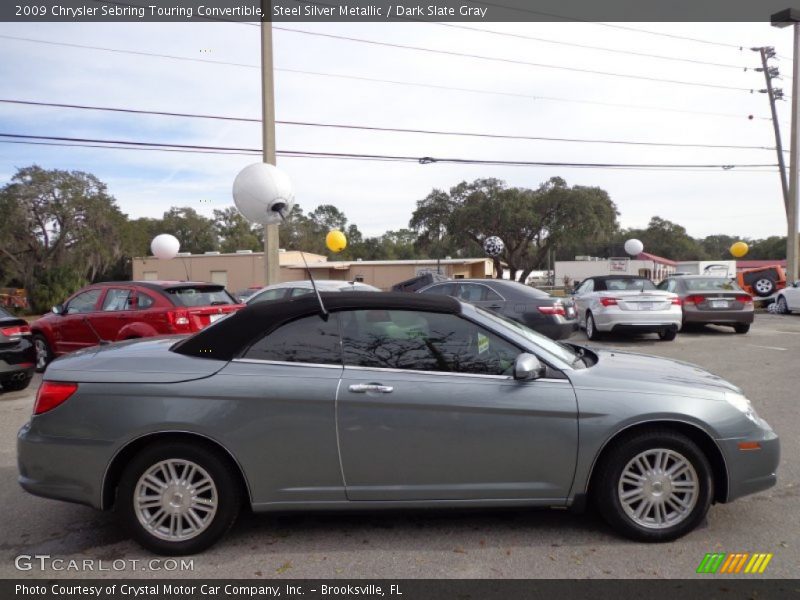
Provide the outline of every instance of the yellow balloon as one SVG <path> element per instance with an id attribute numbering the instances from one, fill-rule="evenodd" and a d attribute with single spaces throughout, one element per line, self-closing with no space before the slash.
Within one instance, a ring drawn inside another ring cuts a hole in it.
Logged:
<path id="1" fill-rule="evenodd" d="M 730 248 L 730 254 L 737 258 L 740 258 L 746 255 L 749 250 L 749 246 L 744 242 L 740 241 L 733 244 Z"/>
<path id="2" fill-rule="evenodd" d="M 331 230 L 326 237 L 326 246 L 331 252 L 338 253 L 345 249 L 347 245 L 347 240 L 344 234 L 340 231 L 336 230 Z"/>

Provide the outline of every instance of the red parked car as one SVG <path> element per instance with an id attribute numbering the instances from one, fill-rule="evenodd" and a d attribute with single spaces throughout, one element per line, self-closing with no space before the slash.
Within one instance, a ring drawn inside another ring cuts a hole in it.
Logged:
<path id="1" fill-rule="evenodd" d="M 36 371 L 43 372 L 50 360 L 73 351 L 99 344 L 123 340 L 167 334 L 193 333 L 224 316 L 243 307 L 222 285 L 202 282 L 168 281 L 135 281 L 131 282 L 107 282 L 90 285 L 78 291 L 62 304 L 53 307 L 52 311 L 32 324 L 33 340 L 36 351 Z"/>

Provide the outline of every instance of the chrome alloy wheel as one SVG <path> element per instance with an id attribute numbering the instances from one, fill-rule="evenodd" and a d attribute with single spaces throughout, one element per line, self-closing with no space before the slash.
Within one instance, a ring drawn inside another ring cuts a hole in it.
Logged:
<path id="1" fill-rule="evenodd" d="M 134 490 L 134 510 L 140 524 L 152 535 L 163 540 L 174 542 L 187 540 L 195 537 L 207 529 L 213 521 L 218 505 L 218 495 L 216 485 L 206 470 L 191 461 L 182 459 L 168 459 L 155 464 L 145 471 L 139 479 Z"/>
<path id="2" fill-rule="evenodd" d="M 652 529 L 664 529 L 680 523 L 689 516 L 697 503 L 699 492 L 699 479 L 695 469 L 689 460 L 674 450 L 660 448 L 647 450 L 640 453 L 628 462 L 621 475 L 618 485 L 618 498 L 628 517 L 640 526 Z"/>
<path id="3" fill-rule="evenodd" d="M 36 356 L 36 368 L 39 370 L 43 370 L 47 366 L 48 358 L 48 349 L 45 341 L 38 337 L 34 339 L 34 345 Z"/>

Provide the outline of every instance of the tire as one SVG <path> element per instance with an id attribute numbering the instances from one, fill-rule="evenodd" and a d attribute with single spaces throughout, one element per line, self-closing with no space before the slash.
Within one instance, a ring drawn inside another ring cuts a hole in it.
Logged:
<path id="1" fill-rule="evenodd" d="M 791 312 L 788 307 L 788 304 L 784 296 L 779 296 L 776 302 L 777 313 L 782 314 L 788 314 Z"/>
<path id="2" fill-rule="evenodd" d="M 586 333 L 589 340 L 595 341 L 601 339 L 601 333 L 597 329 L 595 321 L 593 316 L 591 312 L 587 312 L 586 317 Z"/>
<path id="3" fill-rule="evenodd" d="M 625 437 L 614 445 L 603 458 L 592 480 L 597 487 L 592 494 L 601 515 L 617 533 L 634 540 L 655 543 L 674 540 L 692 531 L 706 517 L 713 495 L 713 480 L 711 466 L 700 448 L 689 437 L 667 429 L 647 431 Z M 655 458 L 660 451 L 666 459 L 660 471 L 668 471 L 683 461 L 678 478 L 667 477 L 654 468 Z M 642 485 L 642 499 L 637 501 L 634 496 L 640 480 L 634 478 L 637 474 L 648 477 Z M 635 461 L 643 456 L 650 470 L 644 469 Z M 670 485 L 680 484 L 679 491 L 672 493 Z M 626 471 L 634 476 L 622 479 Z M 686 505 L 682 510 L 677 510 L 680 502 Z M 624 505 L 621 495 L 628 495 Z M 671 504 L 659 497 L 674 500 Z M 688 487 L 694 484 L 693 493 Z M 645 502 L 653 502 L 648 508 Z"/>
<path id="4" fill-rule="evenodd" d="M 201 552 L 215 543 L 229 530 L 237 518 L 243 499 L 241 486 L 228 462 L 217 453 L 200 446 L 183 442 L 169 442 L 148 447 L 135 456 L 124 469 L 117 491 L 117 512 L 134 539 L 146 549 L 161 555 L 186 555 Z M 148 474 L 168 486 L 165 491 L 158 492 L 156 487 L 145 483 L 144 476 Z M 193 467 L 194 473 L 190 475 L 188 484 L 184 481 L 189 466 Z M 146 519 L 156 519 L 154 527 L 145 526 Z M 136 499 L 143 497 L 149 498 L 143 507 Z M 170 514 L 165 508 L 176 511 Z M 167 472 L 171 465 L 173 473 Z"/>
<path id="5" fill-rule="evenodd" d="M 46 338 L 40 334 L 34 334 L 33 339 L 33 343 L 36 350 L 36 365 L 35 370 L 38 374 L 44 372 L 47 366 L 53 359 L 53 352 Z"/>
<path id="6" fill-rule="evenodd" d="M 734 325 L 734 327 L 735 333 L 740 334 L 745 334 L 749 332 L 750 328 L 750 324 L 740 323 L 738 323 Z"/>
<path id="7" fill-rule="evenodd" d="M 663 341 L 671 341 L 675 339 L 677 335 L 677 330 L 673 329 L 666 329 L 658 332 L 659 338 Z"/>
<path id="8" fill-rule="evenodd" d="M 753 282 L 751 287 L 756 294 L 761 297 L 767 297 L 771 295 L 775 290 L 775 282 L 771 278 L 767 277 L 762 277 Z"/>
<path id="9" fill-rule="evenodd" d="M 6 392 L 13 391 L 20 391 L 26 389 L 29 385 L 33 377 L 26 375 L 25 376 L 17 379 L 13 379 L 7 378 L 0 381 L 0 387 L 2 387 L 2 390 Z"/>

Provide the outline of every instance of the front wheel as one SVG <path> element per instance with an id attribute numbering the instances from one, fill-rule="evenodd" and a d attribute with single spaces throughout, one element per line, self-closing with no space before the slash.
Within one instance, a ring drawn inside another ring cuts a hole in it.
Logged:
<path id="1" fill-rule="evenodd" d="M 33 338 L 33 342 L 36 354 L 36 360 L 35 371 L 38 373 L 44 372 L 48 364 L 52 361 L 53 357 L 52 351 L 45 337 L 40 334 L 34 334 Z"/>
<path id="2" fill-rule="evenodd" d="M 600 514 L 617 532 L 631 539 L 647 542 L 663 542 L 676 539 L 693 530 L 705 517 L 712 499 L 713 482 L 710 464 L 700 448 L 688 437 L 673 431 L 661 430 L 640 433 L 627 438 L 616 444 L 604 458 L 593 480 L 597 486 L 594 495 Z"/>
<path id="3" fill-rule="evenodd" d="M 214 544 L 230 529 L 237 517 L 242 500 L 240 484 L 231 473 L 231 467 L 216 453 L 201 447 L 181 442 L 173 442 L 148 448 L 136 456 L 124 470 L 119 486 L 117 499 L 120 516 L 136 541 L 150 551 L 164 555 L 185 555 L 200 552 Z"/>

